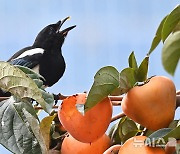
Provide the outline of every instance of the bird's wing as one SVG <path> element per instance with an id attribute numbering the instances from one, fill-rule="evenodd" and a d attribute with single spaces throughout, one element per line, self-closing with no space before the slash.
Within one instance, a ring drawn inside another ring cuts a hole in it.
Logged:
<path id="1" fill-rule="evenodd" d="M 30 45 L 29 47 L 24 48 L 15 53 L 11 58 L 6 61 L 9 62 L 14 59 L 18 57 L 26 51 L 33 49 Z"/>
<path id="2" fill-rule="evenodd" d="M 28 48 L 25 48 L 19 51 L 12 56 L 8 61 L 10 63 L 14 65 L 19 65 L 27 67 L 31 69 L 32 69 L 38 65 L 41 58 L 44 52 L 44 49 L 40 48 L 26 47 Z"/>

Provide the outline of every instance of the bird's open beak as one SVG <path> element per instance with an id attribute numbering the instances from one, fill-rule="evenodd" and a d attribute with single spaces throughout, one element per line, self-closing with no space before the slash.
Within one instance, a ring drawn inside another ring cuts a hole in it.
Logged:
<path id="1" fill-rule="evenodd" d="M 61 31 L 60 29 L 65 22 L 66 21 L 69 19 L 70 19 L 70 17 L 66 17 L 66 18 L 57 22 L 58 26 L 58 28 L 57 32 L 61 33 L 61 35 L 62 33 L 64 37 L 66 37 L 69 31 L 76 27 L 76 25 L 69 27 Z"/>

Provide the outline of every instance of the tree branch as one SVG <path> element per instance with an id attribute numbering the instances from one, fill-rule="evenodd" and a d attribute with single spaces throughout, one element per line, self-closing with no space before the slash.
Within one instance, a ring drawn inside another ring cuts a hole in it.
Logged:
<path id="1" fill-rule="evenodd" d="M 123 114 L 125 113 L 122 113 L 118 114 L 116 116 L 112 117 L 111 122 L 112 122 L 121 118 L 127 115 Z"/>
<path id="2" fill-rule="evenodd" d="M 176 95 L 180 95 L 180 90 L 177 90 L 176 93 Z"/>
<path id="3" fill-rule="evenodd" d="M 124 96 L 109 96 L 110 100 L 113 101 L 122 101 L 123 97 Z"/>
<path id="4" fill-rule="evenodd" d="M 121 101 L 112 101 L 112 105 L 115 106 L 120 106 L 121 105 Z"/>
<path id="5" fill-rule="evenodd" d="M 180 95 L 177 95 L 176 98 L 176 110 L 179 106 L 180 108 Z"/>
<path id="6" fill-rule="evenodd" d="M 110 100 L 112 101 L 112 105 L 115 106 L 120 106 L 121 104 L 121 102 L 123 98 L 123 96 L 109 96 Z M 180 90 L 176 92 L 177 96 L 176 94 L 176 108 L 180 107 Z M 58 95 L 54 95 L 56 98 L 56 100 L 63 100 L 67 98 L 68 97 L 70 96 L 65 96 L 59 93 Z M 9 99 L 9 97 L 0 97 L 0 102 L 4 100 Z M 41 107 L 35 107 L 36 110 L 41 109 L 43 108 Z M 58 108 L 58 106 L 54 106 L 53 108 Z"/>
<path id="7" fill-rule="evenodd" d="M 0 101 L 2 101 L 10 98 L 8 97 L 0 97 Z"/>
<path id="8" fill-rule="evenodd" d="M 40 106 L 34 106 L 35 111 L 36 110 L 39 110 L 44 109 Z M 58 109 L 59 106 L 54 106 L 51 108 L 55 109 Z"/>

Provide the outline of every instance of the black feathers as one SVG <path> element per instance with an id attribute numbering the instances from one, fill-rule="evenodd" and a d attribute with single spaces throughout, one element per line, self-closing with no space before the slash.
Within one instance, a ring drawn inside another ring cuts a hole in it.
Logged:
<path id="1" fill-rule="evenodd" d="M 40 31 L 35 40 L 32 46 L 27 47 L 22 49 L 13 55 L 8 61 L 10 63 L 14 65 L 18 65 L 25 66 L 31 69 L 32 69 L 44 77 L 45 79 L 44 85 L 47 86 L 51 86 L 57 82 L 63 75 L 66 67 L 64 59 L 62 55 L 62 53 L 61 48 L 68 33 L 68 32 L 76 26 L 72 26 L 65 29 L 61 31 L 60 29 L 62 25 L 69 17 L 68 17 L 64 19 L 57 22 L 57 23 L 46 26 L 43 30 Z"/>

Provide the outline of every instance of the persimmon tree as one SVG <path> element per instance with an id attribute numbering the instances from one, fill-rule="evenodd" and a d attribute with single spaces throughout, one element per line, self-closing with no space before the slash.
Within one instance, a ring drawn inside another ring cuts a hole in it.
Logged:
<path id="1" fill-rule="evenodd" d="M 58 113 L 62 108 L 55 103 L 53 94 L 48 93 L 44 88 L 42 79 L 43 77 L 29 69 L 21 66 L 13 66 L 6 62 L 0 61 L 0 88 L 11 93 L 11 97 L 0 97 L 0 143 L 11 152 L 20 154 L 23 153 L 35 154 L 40 153 L 44 154 L 49 153 L 60 153 L 61 148 L 64 138 L 68 136 L 68 133 L 74 137 L 71 131 L 67 132 L 66 127 L 73 126 L 73 121 L 69 126 L 65 116 L 63 118 L 63 122 L 67 124 L 62 126 L 60 115 L 58 118 Z M 96 116 L 103 116 L 102 114 L 98 114 L 100 109 L 96 111 L 94 108 L 105 99 L 110 100 L 113 106 L 119 106 L 121 109 L 121 101 L 126 97 L 128 97 L 128 93 L 134 89 L 140 88 L 151 84 L 151 79 L 156 78 L 154 77 L 148 76 L 148 69 L 150 56 L 161 41 L 163 43 L 162 54 L 162 63 L 165 69 L 169 74 L 174 75 L 180 56 L 180 6 L 178 5 L 161 21 L 154 38 L 150 49 L 145 57 L 139 65 L 136 60 L 135 52 L 132 52 L 128 58 L 129 66 L 120 71 L 112 66 L 106 66 L 98 70 L 94 77 L 94 81 L 83 103 L 77 99 L 73 98 L 73 104 L 77 107 L 72 109 L 80 113 L 77 117 L 82 117 L 94 110 L 96 113 L 91 112 L 91 114 L 96 114 Z M 115 122 L 111 129 L 109 125 L 109 136 L 111 140 L 111 146 L 118 144 L 123 144 L 132 137 L 141 135 L 142 136 L 147 136 L 149 146 L 161 145 L 163 149 L 167 143 L 169 138 L 180 140 L 180 120 L 174 120 L 174 114 L 180 105 L 180 93 L 178 90 L 174 92 L 173 81 L 172 84 L 162 85 L 165 87 L 158 90 L 161 91 L 167 90 L 171 86 L 172 88 L 169 96 L 169 92 L 162 93 L 168 97 L 173 97 L 171 100 L 171 118 L 168 117 L 168 108 L 166 108 L 166 112 L 160 122 L 164 119 L 169 118 L 165 125 L 160 125 L 163 127 L 156 127 L 152 130 L 143 125 L 145 123 L 151 124 L 151 117 L 143 117 L 143 114 L 140 120 L 137 121 L 132 117 L 137 114 L 138 109 L 143 110 L 148 113 L 150 110 L 154 110 L 154 108 L 145 108 L 144 105 L 139 106 L 138 102 L 136 103 L 136 111 L 130 111 L 131 105 L 126 108 L 126 114 L 123 112 L 112 118 L 108 123 Z M 38 114 L 43 110 L 50 115 L 39 120 Z M 66 96 L 60 95 L 58 99 L 65 101 L 69 100 L 74 96 Z M 156 98 L 161 96 L 154 93 L 151 101 L 149 101 L 147 106 L 157 100 Z M 164 98 L 158 108 L 159 112 L 164 112 L 161 108 L 166 102 Z M 82 131 L 78 125 L 77 130 L 75 126 L 76 135 Z M 176 152 L 180 154 L 180 146 L 176 146 Z M 107 127 L 104 131 L 97 139 L 106 133 Z M 142 99 L 139 95 L 137 90 L 138 99 Z M 141 96 L 146 97 L 142 94 L 144 90 L 141 91 Z M 103 124 L 103 120 L 98 122 Z M 152 106 L 156 106 L 155 102 Z M 66 110 L 70 110 L 67 106 Z M 145 122 L 141 123 L 141 119 Z M 85 135 L 82 139 L 86 139 Z M 129 99 L 129 104 L 132 104 Z M 78 140 L 78 145 L 81 145 Z M 160 115 L 153 115 L 158 117 Z M 157 89 L 155 84 L 155 89 Z M 89 148 L 89 146 L 84 146 Z M 107 114 L 102 112 L 100 113 Z"/>

